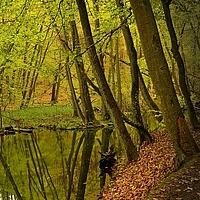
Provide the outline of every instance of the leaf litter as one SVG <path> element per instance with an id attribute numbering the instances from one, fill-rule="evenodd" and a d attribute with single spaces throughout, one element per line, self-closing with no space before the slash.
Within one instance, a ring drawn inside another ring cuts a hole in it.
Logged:
<path id="1" fill-rule="evenodd" d="M 111 181 L 110 185 L 104 188 L 101 192 L 101 194 L 98 199 L 105 200 L 114 200 L 112 199 L 119 200 L 130 199 L 137 200 L 142 199 L 147 196 L 150 191 L 157 186 L 164 180 L 166 175 L 173 170 L 174 164 L 175 152 L 172 143 L 170 139 L 167 135 L 165 130 L 154 132 L 152 134 L 153 141 L 150 145 L 145 142 L 142 144 L 139 150 L 139 159 L 136 161 L 130 162 L 124 169 L 120 163 L 113 167 L 116 174 L 115 178 Z"/>

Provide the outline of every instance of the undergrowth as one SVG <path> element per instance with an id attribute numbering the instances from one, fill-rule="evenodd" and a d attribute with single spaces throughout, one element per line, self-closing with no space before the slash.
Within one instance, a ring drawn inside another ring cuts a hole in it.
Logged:
<path id="1" fill-rule="evenodd" d="M 2 111 L 1 113 L 2 125 L 3 127 L 8 126 L 12 126 L 29 125 L 36 126 L 42 123 L 51 122 L 58 122 L 66 119 L 72 117 L 73 110 L 70 104 L 66 104 L 68 105 L 45 106 L 37 107 L 31 107 L 23 109 L 17 110 L 10 110 Z"/>

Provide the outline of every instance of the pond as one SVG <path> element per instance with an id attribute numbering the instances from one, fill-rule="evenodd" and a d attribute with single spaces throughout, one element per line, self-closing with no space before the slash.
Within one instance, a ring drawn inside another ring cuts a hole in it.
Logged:
<path id="1" fill-rule="evenodd" d="M 0 200 L 6 199 L 26 199 L 30 200 L 47 199 L 51 200 L 53 199 L 68 200 L 73 199 L 90 200 L 97 199 L 100 189 L 105 181 L 100 175 L 99 162 L 101 156 L 98 152 L 106 152 L 111 144 L 115 146 L 118 140 L 115 132 L 110 128 L 106 128 L 99 130 L 67 131 L 55 131 L 43 129 L 34 130 L 33 133 L 16 133 L 12 135 L 7 135 L 1 136 L 1 148 L 0 187 Z"/>

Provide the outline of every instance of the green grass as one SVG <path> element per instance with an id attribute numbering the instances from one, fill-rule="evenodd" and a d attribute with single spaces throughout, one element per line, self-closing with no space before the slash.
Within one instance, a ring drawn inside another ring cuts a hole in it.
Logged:
<path id="1" fill-rule="evenodd" d="M 1 113 L 2 117 L 3 127 L 12 125 L 16 127 L 17 123 L 24 123 L 22 124 L 28 126 L 32 125 L 33 126 L 48 122 L 48 123 L 52 122 L 61 121 L 72 116 L 72 109 L 71 105 L 60 105 L 56 106 L 50 106 L 32 107 L 24 109 L 16 110 L 12 110 L 2 111 Z"/>

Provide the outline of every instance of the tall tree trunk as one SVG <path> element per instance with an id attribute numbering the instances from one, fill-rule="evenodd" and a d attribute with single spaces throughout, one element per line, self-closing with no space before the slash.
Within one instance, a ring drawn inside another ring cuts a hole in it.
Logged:
<path id="1" fill-rule="evenodd" d="M 78 101 L 74 87 L 71 73 L 70 68 L 68 62 L 69 64 L 69 56 L 67 56 L 66 59 L 65 69 L 66 73 L 66 78 L 68 82 L 70 90 L 72 103 L 73 109 L 73 117 L 77 117 L 77 116 L 81 117 L 82 120 L 85 121 L 84 115 L 83 114 L 78 103 Z M 65 51 L 68 52 L 69 50 L 67 39 L 66 35 L 64 39 L 62 39 L 62 38 L 58 30 L 57 29 L 57 33 L 60 41 Z"/>
<path id="2" fill-rule="evenodd" d="M 196 115 L 192 102 L 190 98 L 190 93 L 187 86 L 186 79 L 185 68 L 183 60 L 179 51 L 178 43 L 177 38 L 172 21 L 171 16 L 169 5 L 170 5 L 171 0 L 165 1 L 167 0 L 162 0 L 162 3 L 165 16 L 166 22 L 170 36 L 171 40 L 172 48 L 171 52 L 172 51 L 174 59 L 175 59 L 178 66 L 179 72 L 179 82 L 180 86 L 183 96 L 187 110 L 190 121 L 191 124 L 193 128 L 197 128 L 199 125 L 198 119 L 197 119 Z"/>
<path id="3" fill-rule="evenodd" d="M 78 7 L 81 22 L 87 49 L 88 47 L 88 53 L 90 61 L 92 65 L 96 80 L 103 99 L 105 105 L 110 115 L 112 120 L 115 127 L 122 139 L 126 153 L 128 161 L 134 160 L 137 159 L 138 155 L 136 146 L 134 145 L 130 136 L 123 121 L 122 115 L 112 94 L 105 77 L 104 70 L 103 70 L 97 55 L 96 48 L 95 48 L 93 39 L 90 25 L 87 12 L 86 7 L 84 0 L 76 0 Z"/>
<path id="4" fill-rule="evenodd" d="M 113 55 L 114 45 L 113 39 L 111 37 L 110 46 L 110 56 L 111 54 L 110 59 L 110 66 L 109 64 L 110 70 L 109 69 L 110 75 L 110 87 L 111 87 L 114 98 L 116 98 L 116 92 L 115 77 L 115 59 L 113 59 Z"/>
<path id="5" fill-rule="evenodd" d="M 116 82 L 117 86 L 116 84 L 117 88 L 117 102 L 120 109 L 121 111 L 122 107 L 122 93 L 121 80 L 120 67 L 119 52 L 119 37 L 117 37 L 115 41 L 116 41 L 115 44 L 116 57 L 115 59 L 116 69 L 117 83 Z"/>
<path id="6" fill-rule="evenodd" d="M 191 20 L 190 25 L 194 35 L 194 39 L 195 38 L 198 49 L 200 52 L 200 38 L 198 37 L 198 33 L 196 33 L 194 26 L 192 22 Z M 197 14 L 196 17 L 197 18 Z M 198 20 L 199 19 L 197 19 L 197 20 Z"/>
<path id="7" fill-rule="evenodd" d="M 33 94 L 35 90 L 37 78 L 38 78 L 38 71 L 37 73 L 36 69 L 34 69 L 33 72 L 31 81 L 28 94 L 26 101 L 26 106 L 28 107 L 29 104 Z"/>
<path id="8" fill-rule="evenodd" d="M 2 83 L 0 83 L 0 129 L 2 129 L 3 125 L 2 111 L 3 101 L 3 92 Z"/>
<path id="9" fill-rule="evenodd" d="M 127 24 L 122 26 L 122 30 L 126 45 L 127 53 L 130 61 L 131 79 L 132 83 L 131 90 L 131 95 L 132 111 L 132 115 L 134 122 L 139 125 L 143 127 L 143 123 L 140 109 L 139 102 L 139 77 L 138 79 L 139 67 L 137 61 L 137 53 L 135 48 L 134 45 L 131 33 L 128 25 Z M 140 143 L 141 143 L 145 140 L 149 142 L 151 142 L 151 136 L 142 130 L 138 130 L 140 137 Z M 116 3 L 118 7 L 123 9 L 124 5 L 119 1 L 121 0 L 116 0 Z M 120 19 L 122 23 L 124 19 L 120 16 Z"/>
<path id="10" fill-rule="evenodd" d="M 146 103 L 150 109 L 151 110 L 155 113 L 155 117 L 159 123 L 160 122 L 161 122 L 163 118 L 162 117 L 159 109 L 157 105 L 153 100 L 148 91 L 143 78 L 141 73 L 139 69 L 139 82 L 140 90 L 144 99 Z"/>
<path id="11" fill-rule="evenodd" d="M 186 156 L 192 155 L 199 151 L 198 147 L 195 142 L 190 132 L 183 115 L 177 98 L 170 74 L 169 68 L 165 58 L 160 39 L 157 27 L 151 6 L 150 1 L 148 0 L 130 0 L 131 5 L 136 21 L 141 40 L 142 45 L 150 76 L 152 80 L 157 96 L 160 100 L 161 104 L 160 107 L 168 133 L 170 136 L 177 154 L 176 159 L 175 167 L 179 167 L 184 160 Z"/>
<path id="12" fill-rule="evenodd" d="M 87 82 L 84 68 L 84 64 L 82 60 L 81 52 L 80 48 L 78 32 L 75 21 L 74 20 L 70 22 L 72 38 L 73 46 L 73 51 L 77 52 L 76 53 L 76 55 L 81 55 L 77 57 L 76 56 L 75 62 L 78 79 L 79 83 L 80 91 L 80 95 L 82 104 L 82 108 L 85 121 L 83 122 L 86 124 L 90 123 L 95 121 L 95 118 L 93 109 L 92 105 L 89 91 Z"/>
<path id="13" fill-rule="evenodd" d="M 82 120 L 85 121 L 84 116 L 82 112 L 78 103 L 78 101 L 74 87 L 72 78 L 70 69 L 68 65 L 68 62 L 66 62 L 66 67 L 65 65 L 66 72 L 66 76 L 69 86 L 71 95 L 73 110 L 73 117 L 77 117 L 77 116 L 81 117 Z"/>
<path id="14" fill-rule="evenodd" d="M 107 110 L 106 109 L 106 108 L 102 99 L 101 104 L 102 102 L 101 109 L 101 115 L 103 120 L 108 120 L 110 117 Z M 102 47 L 100 47 L 98 53 L 99 60 L 102 68 L 104 69 L 104 54 L 102 50 Z M 101 19 L 97 18 L 95 20 L 95 31 L 98 35 L 99 36 L 100 34 L 100 20 Z M 98 2 L 99 4 L 98 0 L 93 0 L 93 3 L 94 9 L 97 14 L 98 16 L 99 14 L 99 7 Z M 97 38 L 99 39 L 99 37 Z"/>
<path id="15" fill-rule="evenodd" d="M 52 92 L 51 97 L 51 104 L 55 104 L 56 102 L 56 92 L 57 80 L 58 76 L 56 73 L 54 76 L 54 81 L 53 79 L 51 94 Z"/>
<path id="16" fill-rule="evenodd" d="M 178 80 L 176 73 L 176 69 L 175 62 L 172 55 L 171 54 L 171 53 L 168 47 L 166 45 L 166 49 L 168 54 L 171 61 L 171 69 L 172 67 L 171 71 L 172 75 L 172 79 L 174 80 L 175 89 L 178 96 L 182 96 L 182 93 L 179 85 Z"/>

